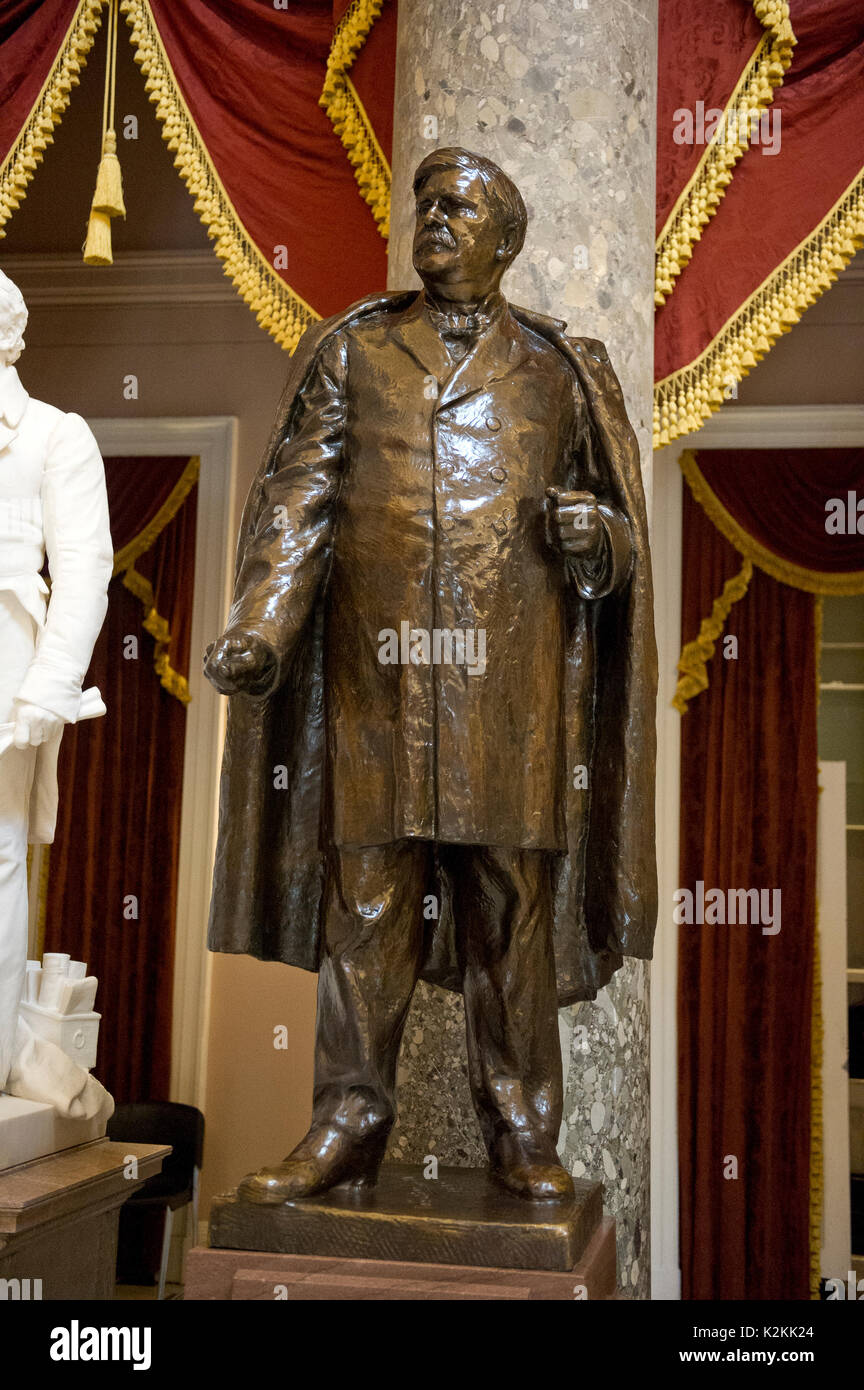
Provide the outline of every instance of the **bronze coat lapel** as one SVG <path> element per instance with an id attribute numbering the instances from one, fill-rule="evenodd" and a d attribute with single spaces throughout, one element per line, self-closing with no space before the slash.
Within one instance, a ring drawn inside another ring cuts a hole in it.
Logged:
<path id="1" fill-rule="evenodd" d="M 495 323 L 481 336 L 468 354 L 458 363 L 454 365 L 438 332 L 424 311 L 424 300 L 421 292 L 392 330 L 393 341 L 412 356 L 419 365 L 437 380 L 441 389 L 438 401 L 439 410 L 484 389 L 492 382 L 510 374 L 529 356 L 529 350 L 523 331 L 506 307 Z"/>

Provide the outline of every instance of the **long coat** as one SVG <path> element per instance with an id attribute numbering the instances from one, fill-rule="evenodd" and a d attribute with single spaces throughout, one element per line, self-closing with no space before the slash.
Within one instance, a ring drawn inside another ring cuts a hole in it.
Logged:
<path id="1" fill-rule="evenodd" d="M 617 383 L 600 344 L 567 340 L 558 322 L 501 304 L 490 329 L 455 369 L 419 294 L 373 296 L 306 334 L 294 359 L 273 435 L 243 516 L 235 596 L 227 631 L 255 633 L 275 654 L 274 679 L 263 697 L 230 699 L 209 945 L 317 969 L 326 853 L 330 844 L 375 844 L 410 836 L 442 841 L 557 849 L 555 910 L 560 999 L 591 998 L 627 954 L 649 956 L 656 908 L 653 838 L 654 701 L 656 666 L 651 619 L 651 586 L 638 456 Z M 544 496 L 548 486 L 590 488 L 602 501 L 604 553 L 594 568 L 564 559 L 550 548 Z M 405 625 L 411 630 L 484 633 L 486 665 L 482 675 L 455 664 L 382 664 L 380 637 Z M 458 989 L 451 906 L 445 899 L 429 933 L 424 977 Z"/>

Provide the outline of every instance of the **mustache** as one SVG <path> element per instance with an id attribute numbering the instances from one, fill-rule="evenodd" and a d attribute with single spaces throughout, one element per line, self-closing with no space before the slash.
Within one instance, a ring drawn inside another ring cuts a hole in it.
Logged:
<path id="1" fill-rule="evenodd" d="M 421 249 L 428 246 L 437 246 L 443 249 L 454 249 L 456 245 L 455 238 L 444 229 L 434 230 L 429 229 L 419 234 L 416 239 L 416 245 Z"/>

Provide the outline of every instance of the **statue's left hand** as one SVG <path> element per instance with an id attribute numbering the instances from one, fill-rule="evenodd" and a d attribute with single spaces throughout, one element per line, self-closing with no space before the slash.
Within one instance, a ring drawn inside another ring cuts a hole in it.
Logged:
<path id="1" fill-rule="evenodd" d="M 13 735 L 13 743 L 16 748 L 23 749 L 29 746 L 38 746 L 52 739 L 63 728 L 64 720 L 41 706 L 22 702 L 16 708 L 15 728 Z"/>
<path id="2" fill-rule="evenodd" d="M 562 491 L 551 486 L 546 492 L 551 501 L 551 537 L 554 544 L 566 556 L 590 561 L 598 555 L 603 541 L 604 528 L 596 497 L 589 491 Z"/>

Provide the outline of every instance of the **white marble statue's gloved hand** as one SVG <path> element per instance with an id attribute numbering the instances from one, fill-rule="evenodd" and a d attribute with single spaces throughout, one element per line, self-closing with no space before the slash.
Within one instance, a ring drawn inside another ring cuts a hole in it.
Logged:
<path id="1" fill-rule="evenodd" d="M 25 702 L 16 704 L 15 711 L 15 726 L 13 736 L 14 746 L 21 749 L 31 746 L 37 746 L 55 737 L 62 729 L 65 721 L 59 716 L 41 706 Z"/>

